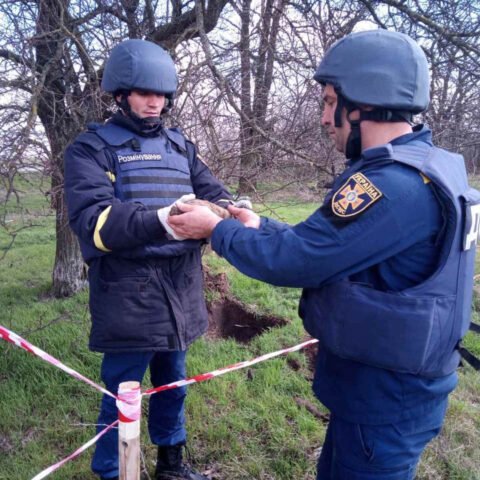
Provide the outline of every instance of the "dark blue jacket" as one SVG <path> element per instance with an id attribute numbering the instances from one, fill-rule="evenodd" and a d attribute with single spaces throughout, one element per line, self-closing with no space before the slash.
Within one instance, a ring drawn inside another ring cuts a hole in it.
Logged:
<path id="1" fill-rule="evenodd" d="M 323 346 L 340 357 L 354 360 L 381 368 L 428 377 L 441 377 L 455 372 L 460 360 L 458 343 L 468 329 L 470 318 L 470 307 L 472 298 L 477 221 L 467 221 L 468 217 L 475 216 L 480 202 L 480 192 L 469 188 L 463 157 L 418 141 L 403 145 L 385 145 L 383 158 L 412 167 L 423 174 L 427 182 L 432 182 L 441 201 L 446 222 L 438 242 L 438 260 L 436 268 L 428 278 L 415 285 L 399 290 L 379 287 L 365 275 L 361 278 L 346 278 L 315 289 L 304 289 L 300 305 L 300 312 L 306 329 L 313 336 L 320 339 Z M 328 195 L 325 203 L 335 202 L 336 197 L 349 208 L 340 186 L 340 194 Z M 355 201 L 355 196 L 347 185 L 345 192 Z M 464 245 L 472 228 L 473 240 Z"/>
<path id="2" fill-rule="evenodd" d="M 238 222 L 231 220 L 221 222 L 213 232 L 212 248 L 247 275 L 278 285 L 305 288 L 300 311 L 311 331 L 315 322 L 330 315 L 337 323 L 348 325 L 350 332 L 341 331 L 353 346 L 358 339 L 364 351 L 368 351 L 369 332 L 367 327 L 369 314 L 373 325 L 383 325 L 376 311 L 367 311 L 365 303 L 356 305 L 357 312 L 350 308 L 351 298 L 333 298 L 330 294 L 320 300 L 319 293 L 351 283 L 375 296 L 376 307 L 408 289 L 413 290 L 441 271 L 451 247 L 455 253 L 458 273 L 464 218 L 449 207 L 451 200 L 438 179 L 428 179 L 416 168 L 397 162 L 392 156 L 392 147 L 420 144 L 424 160 L 434 150 L 429 129 L 421 128 L 384 146 L 367 150 L 340 175 L 323 205 L 304 222 L 292 227 L 265 220 L 260 230 L 244 228 Z M 333 345 L 321 345 L 318 355 L 314 389 L 320 400 L 335 413 L 350 421 L 365 423 L 386 423 L 423 414 L 443 400 L 456 384 L 456 375 L 450 367 L 445 375 L 428 378 L 424 375 L 403 372 L 372 362 L 370 358 L 348 358 Z M 473 264 L 469 257 L 469 268 L 464 268 L 461 291 L 456 291 L 457 285 L 447 284 L 451 296 L 466 293 L 457 304 L 458 310 L 445 324 L 458 335 L 439 332 L 439 324 L 432 326 L 434 338 L 451 353 L 465 328 L 464 313 L 469 309 L 468 290 Z M 452 166 L 451 175 L 460 175 L 463 186 L 467 185 L 463 164 L 459 169 Z M 432 284 L 432 289 L 421 294 L 437 296 L 437 286 Z M 448 165 L 442 165 L 444 178 L 448 181 Z M 351 331 L 358 318 L 360 330 Z M 456 198 L 456 203 L 460 213 L 460 199 Z M 409 309 L 403 319 L 413 312 Z M 391 336 L 385 341 L 394 342 Z M 387 344 L 382 351 L 388 351 Z"/>
<path id="3" fill-rule="evenodd" d="M 146 138 L 116 124 L 108 123 L 102 126 L 96 126 L 81 134 L 67 149 L 65 155 L 65 186 L 70 224 L 79 239 L 83 255 L 89 266 L 91 328 L 90 345 L 91 350 L 105 352 L 163 350 L 183 350 L 207 329 L 207 314 L 204 299 L 200 247 L 200 241 L 169 241 L 157 215 L 157 209 L 169 205 L 182 195 L 193 191 L 197 197 L 215 202 L 232 197 L 197 156 L 193 145 L 177 130 L 162 129 L 156 137 Z"/>

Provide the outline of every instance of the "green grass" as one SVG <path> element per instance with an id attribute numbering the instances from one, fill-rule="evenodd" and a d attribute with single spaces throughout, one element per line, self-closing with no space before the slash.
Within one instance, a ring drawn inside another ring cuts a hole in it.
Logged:
<path id="1" fill-rule="evenodd" d="M 273 202 L 269 202 L 268 204 L 258 204 L 254 205 L 255 210 L 261 215 L 268 216 L 290 224 L 295 224 L 305 220 L 307 216 L 315 211 L 320 205 L 317 203 L 296 201 Z"/>
<path id="2" fill-rule="evenodd" d="M 190 387 L 187 402 L 189 441 L 197 467 L 209 468 L 218 480 L 269 480 L 314 479 L 316 450 L 323 442 L 325 427 L 303 407 L 295 401 L 296 397 L 306 399 L 322 411 L 326 411 L 313 397 L 309 378 L 311 374 L 304 353 L 289 355 L 300 366 L 296 371 L 291 368 L 286 358 L 282 357 Z M 64 457 L 93 437 L 100 393 L 26 352 L 5 342 L 0 342 L 0 479 L 27 479 Z M 25 337 L 31 342 L 98 383 L 101 356 L 87 350 L 89 322 L 86 291 L 69 299 L 57 300 L 48 297 L 55 249 L 53 215 L 45 209 L 45 197 L 37 193 L 23 199 L 29 206 L 26 214 L 40 226 L 19 231 L 14 244 L 0 261 L 0 323 Z M 195 375 L 304 341 L 305 333 L 297 315 L 299 290 L 274 287 L 246 278 L 211 252 L 204 259 L 213 272 L 226 272 L 234 295 L 255 311 L 282 316 L 290 321 L 285 327 L 272 329 L 245 345 L 229 340 L 211 340 L 203 338 L 194 344 L 188 355 L 188 375 Z M 429 446 L 422 460 L 418 480 L 480 479 L 480 448 L 477 435 L 480 427 L 480 375 L 468 367 L 460 369 L 460 385 L 451 398 L 449 413 L 442 435 Z M 92 449 L 50 476 L 55 479 L 93 479 L 89 466 Z M 269 208 L 280 218 L 290 223 L 298 222 L 314 210 L 316 204 L 270 203 Z M 154 467 L 155 450 L 148 441 L 146 423 L 142 421 L 142 447 L 150 474 Z M 19 214 L 19 207 L 8 205 L 11 223 L 20 226 L 26 217 Z M 465 342 L 472 351 L 480 355 L 480 336 L 469 334 Z M 0 249 L 9 237 L 4 231 L 0 236 Z"/>

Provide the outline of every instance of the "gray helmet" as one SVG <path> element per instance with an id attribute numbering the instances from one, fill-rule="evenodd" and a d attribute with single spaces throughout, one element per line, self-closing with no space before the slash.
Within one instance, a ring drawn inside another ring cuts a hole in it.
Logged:
<path id="1" fill-rule="evenodd" d="M 340 95 L 352 103 L 369 105 L 391 110 L 400 110 L 413 113 L 420 113 L 429 106 L 429 73 L 427 60 L 423 51 L 415 41 L 406 35 L 386 30 L 373 30 L 350 34 L 339 40 L 327 51 L 314 76 L 315 80 L 322 84 L 332 84 Z"/>
<path id="2" fill-rule="evenodd" d="M 173 61 L 168 53 L 158 45 L 149 41 L 137 39 L 130 39 L 123 42 L 114 47 L 105 65 L 101 86 L 104 91 L 114 93 L 122 91 L 141 90 L 163 94 L 168 98 L 172 98 L 177 88 L 177 80 L 176 71 Z"/>

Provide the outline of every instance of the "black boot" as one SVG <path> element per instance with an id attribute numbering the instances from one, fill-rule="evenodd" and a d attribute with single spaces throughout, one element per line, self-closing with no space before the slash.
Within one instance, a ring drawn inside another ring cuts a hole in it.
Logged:
<path id="1" fill-rule="evenodd" d="M 158 451 L 157 462 L 155 474 L 155 480 L 208 480 L 208 477 L 202 475 L 183 463 L 183 457 L 182 452 L 184 445 L 183 443 L 172 446 L 159 446 Z"/>

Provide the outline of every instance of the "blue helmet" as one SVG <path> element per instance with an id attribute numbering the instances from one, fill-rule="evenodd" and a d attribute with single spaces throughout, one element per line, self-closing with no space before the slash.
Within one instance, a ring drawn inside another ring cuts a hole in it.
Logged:
<path id="1" fill-rule="evenodd" d="M 171 100 L 177 88 L 177 78 L 175 66 L 171 57 L 166 51 L 156 44 L 149 41 L 137 39 L 131 39 L 122 42 L 114 47 L 105 65 L 101 86 L 104 91 L 114 93 L 123 91 L 140 90 L 162 94 Z"/>
<path id="2" fill-rule="evenodd" d="M 415 114 L 427 109 L 429 102 L 429 72 L 426 56 L 418 44 L 408 36 L 400 33 L 384 30 L 372 30 L 350 34 L 339 40 L 327 51 L 314 76 L 315 80 L 322 84 L 331 84 L 339 94 L 352 103 L 374 106 L 382 109 L 403 111 Z"/>

